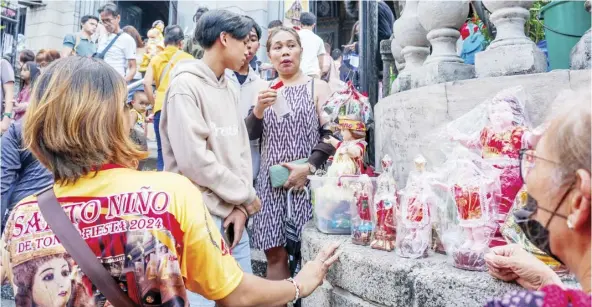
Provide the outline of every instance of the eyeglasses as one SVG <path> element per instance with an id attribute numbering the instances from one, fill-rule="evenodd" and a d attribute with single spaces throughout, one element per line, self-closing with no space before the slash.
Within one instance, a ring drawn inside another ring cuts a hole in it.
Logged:
<path id="1" fill-rule="evenodd" d="M 554 161 L 545 158 L 539 157 L 535 155 L 535 151 L 531 149 L 521 149 L 519 152 L 520 172 L 521 178 L 524 183 L 526 183 L 526 179 L 531 170 L 536 166 L 535 162 L 537 159 L 549 162 L 557 165 L 558 163 Z"/>

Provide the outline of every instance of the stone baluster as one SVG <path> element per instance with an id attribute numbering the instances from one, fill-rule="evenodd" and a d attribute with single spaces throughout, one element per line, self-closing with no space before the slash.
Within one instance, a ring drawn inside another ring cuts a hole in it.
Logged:
<path id="1" fill-rule="evenodd" d="M 405 68 L 405 60 L 401 52 L 402 49 L 399 43 L 396 38 L 392 38 L 391 41 L 391 53 L 394 59 L 396 70 L 397 68 L 397 77 L 391 86 L 390 92 L 391 94 L 397 92 L 396 90 L 399 86 L 399 78 L 402 72 Z"/>
<path id="2" fill-rule="evenodd" d="M 422 68 L 417 70 L 412 77 L 412 87 L 417 87 L 457 80 L 469 79 L 475 76 L 474 66 L 467 64 L 457 55 L 456 44 L 460 36 L 459 30 L 466 20 L 469 12 L 469 0 L 445 1 L 440 1 L 420 0 L 418 6 L 418 20 L 427 32 L 427 38 L 430 42 L 432 46 L 432 53 L 425 61 Z"/>
<path id="3" fill-rule="evenodd" d="M 483 2 L 487 9 L 492 12 L 490 19 L 496 27 L 497 31 L 496 38 L 491 43 L 486 50 L 475 55 L 475 67 L 477 77 L 491 77 L 507 75 L 526 74 L 546 72 L 547 69 L 546 58 L 544 54 L 535 44 L 530 38 L 525 35 L 524 28 L 525 22 L 530 16 L 529 9 L 532 5 L 534 1 L 527 0 L 513 1 L 483 0 Z"/>
<path id="4" fill-rule="evenodd" d="M 392 72 L 394 65 L 395 67 L 395 62 L 394 58 L 392 54 L 391 47 L 392 39 L 387 39 L 389 40 L 384 40 L 380 42 L 380 47 L 381 59 L 383 63 L 383 69 L 382 92 L 382 97 L 387 97 L 390 93 L 390 88 L 391 90 L 390 82 L 393 72 Z"/>
<path id="5" fill-rule="evenodd" d="M 592 51 L 592 29 L 587 30 L 580 40 L 572 49 L 570 56 L 570 68 L 574 70 L 588 69 L 592 69 L 592 61 L 591 57 Z M 589 12 L 591 12 L 591 1 L 587 0 L 584 5 L 585 9 Z"/>
<path id="6" fill-rule="evenodd" d="M 429 53 L 429 42 L 426 37 L 427 33 L 418 20 L 417 16 L 418 0 L 407 0 L 401 17 L 395 21 L 393 32 L 394 36 L 402 48 L 401 52 L 405 60 L 406 66 L 404 71 L 399 74 L 395 92 L 404 91 L 411 88 L 411 73 L 422 65 Z"/>

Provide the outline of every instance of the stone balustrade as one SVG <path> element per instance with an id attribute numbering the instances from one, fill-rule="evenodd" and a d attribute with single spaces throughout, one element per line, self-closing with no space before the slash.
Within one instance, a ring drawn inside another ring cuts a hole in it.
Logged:
<path id="1" fill-rule="evenodd" d="M 391 56 L 386 47 L 380 49 L 385 62 L 395 61 L 395 66 L 402 66 L 398 71 L 398 75 L 391 88 L 383 92 L 392 94 L 435 84 L 469 79 L 542 73 L 547 71 L 547 62 L 544 54 L 524 32 L 524 26 L 530 15 L 529 10 L 535 1 L 510 1 L 488 0 L 482 2 L 491 13 L 490 20 L 495 25 L 497 32 L 495 39 L 488 45 L 487 49 L 475 55 L 475 65 L 465 64 L 457 54 L 456 43 L 460 35 L 459 30 L 466 20 L 469 10 L 469 0 L 443 1 L 421 0 L 406 0 L 402 14 L 394 23 L 393 38 L 382 43 L 391 43 Z M 571 52 L 572 69 L 590 69 L 590 60 L 592 35 L 589 30 Z M 590 0 L 582 3 L 582 9 L 589 9 Z M 390 80 L 386 76 L 383 80 Z"/>

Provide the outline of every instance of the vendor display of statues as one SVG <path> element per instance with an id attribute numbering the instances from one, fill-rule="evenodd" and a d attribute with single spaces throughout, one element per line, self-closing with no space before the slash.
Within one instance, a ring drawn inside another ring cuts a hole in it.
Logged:
<path id="1" fill-rule="evenodd" d="M 350 211 L 352 215 L 351 225 L 352 227 L 352 243 L 360 245 L 369 245 L 374 224 L 372 215 L 373 209 L 373 203 L 374 187 L 370 177 L 362 174 L 351 186 L 354 192 L 354 196 L 355 200 L 352 204 Z"/>
<path id="2" fill-rule="evenodd" d="M 427 257 L 432 235 L 432 230 L 430 214 L 430 201 L 432 201 L 429 190 L 429 182 L 425 173 L 426 159 L 420 155 L 415 160 L 415 170 L 410 172 L 406 187 L 401 193 L 400 209 L 397 215 L 397 227 L 396 252 L 399 256 L 407 258 L 416 258 Z"/>
<path id="3" fill-rule="evenodd" d="M 387 154 L 381 162 L 383 171 L 377 178 L 377 190 L 375 198 L 375 215 L 376 223 L 372 237 L 371 247 L 380 250 L 391 251 L 395 248 L 396 230 L 396 217 L 397 208 L 396 183 L 392 173 L 392 167 L 393 161 Z"/>

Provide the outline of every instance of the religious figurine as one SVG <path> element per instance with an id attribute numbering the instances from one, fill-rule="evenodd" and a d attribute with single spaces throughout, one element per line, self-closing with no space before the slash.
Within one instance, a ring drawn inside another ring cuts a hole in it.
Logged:
<path id="1" fill-rule="evenodd" d="M 147 33 L 148 40 L 146 44 L 145 52 L 142 57 L 142 61 L 139 67 L 139 72 L 146 72 L 148 68 L 150 61 L 153 57 L 159 53 L 164 50 L 164 34 L 163 36 L 164 28 L 164 21 L 158 20 L 153 23 L 153 26 Z"/>
<path id="2" fill-rule="evenodd" d="M 337 149 L 334 157 L 330 160 L 332 163 L 327 172 L 329 177 L 340 177 L 346 175 L 360 175 L 364 167 L 363 159 L 367 144 L 364 140 L 366 135 L 366 125 L 353 114 L 348 116 L 343 116 L 339 118 L 339 127 L 343 141 L 340 141 L 331 135 L 324 142 L 330 144 Z"/>
<path id="3" fill-rule="evenodd" d="M 373 198 L 373 183 L 367 175 L 361 175 L 351 186 L 354 192 L 355 201 L 352 205 L 352 243 L 360 245 L 369 245 L 373 229 L 372 210 L 371 206 Z"/>
<path id="4" fill-rule="evenodd" d="M 429 205 L 431 200 L 429 193 L 429 184 L 426 180 L 425 171 L 426 159 L 420 155 L 414 160 L 415 170 L 410 173 L 408 181 L 404 191 L 400 193 L 402 197 L 398 214 L 398 227 L 396 241 L 396 251 L 399 256 L 407 258 L 418 258 L 427 257 L 431 239 L 432 229 Z"/>
<path id="5" fill-rule="evenodd" d="M 452 249 L 452 254 L 454 266 L 462 269 L 473 270 L 485 270 L 484 254 L 487 250 L 493 233 L 497 227 L 495 223 L 495 205 L 500 193 L 497 178 L 497 172 L 493 169 L 486 165 L 479 165 L 480 161 L 474 161 L 466 157 L 461 157 L 457 160 L 447 161 L 453 167 L 448 177 L 448 189 L 454 200 L 457 210 L 457 221 L 461 231 L 456 245 Z M 477 155 L 474 159 L 480 159 Z"/>
<path id="6" fill-rule="evenodd" d="M 378 186 L 375 198 L 375 209 L 376 223 L 372 237 L 372 241 L 370 245 L 373 248 L 388 251 L 392 251 L 395 246 L 396 232 L 395 213 L 397 210 L 396 183 L 391 172 L 391 167 L 393 162 L 387 154 L 381 162 L 382 164 L 383 173 L 377 178 Z"/>
<path id="7" fill-rule="evenodd" d="M 507 244 L 498 229 L 503 224 L 518 192 L 523 184 L 520 174 L 519 163 L 519 152 L 522 148 L 529 147 L 533 144 L 533 135 L 526 126 L 526 119 L 523 106 L 514 93 L 515 89 L 510 89 L 497 94 L 487 106 L 487 124 L 481 131 L 478 140 L 454 138 L 470 148 L 479 149 L 483 158 L 496 168 L 500 170 L 499 179 L 501 186 L 501 194 L 497 210 L 498 215 L 496 219 L 498 224 L 494 238 L 489 246 L 499 246 Z"/>

